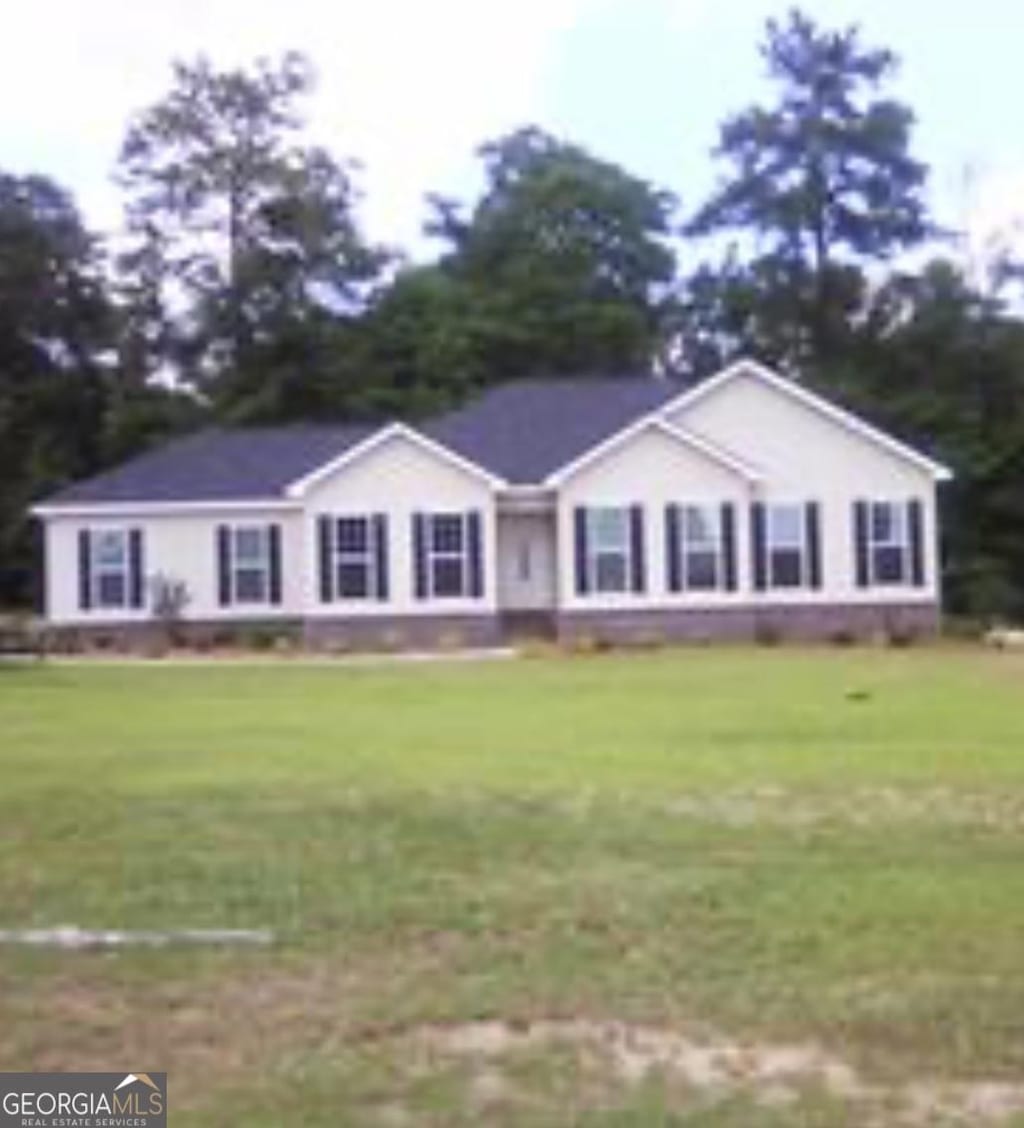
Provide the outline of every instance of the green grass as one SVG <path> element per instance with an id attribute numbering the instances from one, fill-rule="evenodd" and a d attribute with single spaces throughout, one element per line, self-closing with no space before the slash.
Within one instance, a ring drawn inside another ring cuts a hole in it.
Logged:
<path id="1" fill-rule="evenodd" d="M 1024 1089 L 1024 660 L 965 651 L 706 651 L 426 667 L 268 666 L 0 668 L 0 927 L 271 927 L 279 938 L 272 950 L 63 953 L 0 949 L 0 1069 L 168 1069 L 174 1124 L 514 1126 L 831 1126 L 914 1122 L 901 1100 L 912 1084 L 997 1082 Z M 767 1085 L 744 1076 L 727 1086 L 699 1087 L 668 1067 L 633 1080 L 618 1074 L 600 1043 L 540 1040 L 487 1055 L 440 1050 L 430 1032 L 494 1018 L 526 1031 L 535 1020 L 617 1023 L 749 1047 L 809 1046 L 858 1070 L 865 1091 L 845 1096 L 810 1076 L 790 1084 L 789 1104 L 767 1104 Z M 985 1123 L 954 1104 L 926 1112 L 926 1123 Z"/>

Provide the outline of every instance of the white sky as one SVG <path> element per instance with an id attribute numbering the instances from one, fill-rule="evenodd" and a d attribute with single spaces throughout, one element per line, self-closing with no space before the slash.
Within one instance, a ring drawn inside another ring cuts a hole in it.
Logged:
<path id="1" fill-rule="evenodd" d="M 109 177 L 128 116 L 166 91 L 171 59 L 206 52 L 219 64 L 235 64 L 297 48 L 311 57 L 321 78 L 312 109 L 312 134 L 337 153 L 363 161 L 364 219 L 373 238 L 414 247 L 424 216 L 423 195 L 432 190 L 471 196 L 477 182 L 472 151 L 482 140 L 531 121 L 564 133 L 681 195 L 689 208 L 710 188 L 715 173 L 707 154 L 720 119 L 762 93 L 756 48 L 764 18 L 785 11 L 790 0 L 216 0 L 10 0 L 0 44 L 0 169 L 45 172 L 72 189 L 92 224 L 115 229 L 121 205 Z M 804 6 L 829 27 L 861 20 L 868 41 L 894 47 L 906 62 L 900 89 L 922 118 L 917 147 L 934 167 L 933 194 L 946 221 L 970 220 L 982 230 L 1024 214 L 1024 142 L 1008 84 L 1024 34 L 1024 5 L 1018 0 L 974 0 L 970 7 L 946 0 L 806 0 Z M 979 171 L 970 193 L 963 190 L 963 169 L 969 165 Z"/>

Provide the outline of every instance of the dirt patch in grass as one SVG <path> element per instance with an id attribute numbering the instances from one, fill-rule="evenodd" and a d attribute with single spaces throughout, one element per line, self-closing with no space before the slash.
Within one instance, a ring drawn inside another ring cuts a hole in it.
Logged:
<path id="1" fill-rule="evenodd" d="M 392 1124 L 423 1122 L 402 1103 L 423 1079 L 452 1077 L 457 1107 L 484 1110 L 560 1107 L 567 1100 L 577 1107 L 604 1107 L 654 1081 L 666 1084 L 681 1109 L 739 1098 L 767 1108 L 787 1108 L 819 1094 L 848 1108 L 858 1125 L 1001 1125 L 1024 1113 L 1024 1084 L 979 1079 L 945 1082 L 924 1077 L 884 1084 L 864 1075 L 842 1058 L 812 1043 L 777 1043 L 727 1036 L 697 1024 L 668 1026 L 579 1017 L 421 1021 L 437 1011 L 437 998 L 415 992 L 461 959 L 459 942 L 438 940 L 395 955 L 353 954 L 349 960 L 325 959 L 302 964 L 210 959 L 184 977 L 149 978 L 136 967 L 132 975 L 112 980 L 109 957 L 81 955 L 30 989 L 14 980 L 1 984 L 0 1061 L 6 1068 L 50 1070 L 104 1070 L 117 1060 L 155 1060 L 174 1077 L 175 1105 L 184 1112 L 209 1107 L 221 1091 L 241 1087 L 250 1078 L 287 1070 L 287 1062 L 347 1062 L 348 1077 L 358 1079 L 363 1062 L 384 1063 L 385 1082 L 372 1093 L 348 1093 L 355 1107 L 385 1109 Z"/>
<path id="2" fill-rule="evenodd" d="M 1024 1084 L 922 1080 L 888 1086 L 869 1082 L 845 1061 L 809 1044 L 772 1044 L 693 1036 L 673 1030 L 611 1021 L 545 1019 L 516 1025 L 498 1020 L 422 1027 L 406 1036 L 442 1057 L 469 1059 L 479 1064 L 479 1079 L 486 1079 L 488 1091 L 504 1092 L 505 1081 L 494 1065 L 502 1058 L 558 1046 L 574 1048 L 593 1070 L 611 1070 L 620 1083 L 632 1086 L 656 1075 L 706 1096 L 725 1097 L 738 1091 L 768 1106 L 793 1104 L 810 1089 L 863 1108 L 864 1122 L 929 1126 L 939 1123 L 998 1124 L 1024 1112 Z"/>
<path id="3" fill-rule="evenodd" d="M 830 823 L 854 826 L 921 824 L 974 827 L 1016 831 L 1024 828 L 1024 794 L 1013 790 L 974 791 L 941 787 L 888 787 L 850 788 L 834 792 L 767 786 L 709 794 L 694 793 L 674 797 L 664 807 L 670 814 L 738 827 L 762 824 L 785 827 L 811 827 Z"/>

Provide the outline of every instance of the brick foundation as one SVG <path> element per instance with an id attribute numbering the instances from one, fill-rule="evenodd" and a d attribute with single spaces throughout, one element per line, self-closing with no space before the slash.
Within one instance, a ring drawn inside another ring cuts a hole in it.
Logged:
<path id="1" fill-rule="evenodd" d="M 311 618 L 306 620 L 303 630 L 303 640 L 310 649 L 330 651 L 386 651 L 482 648 L 501 645 L 504 641 L 498 618 L 492 615 L 417 615 L 413 616 L 386 616 L 339 618 Z"/>
<path id="2" fill-rule="evenodd" d="M 780 640 L 866 640 L 883 634 L 893 637 L 916 637 L 937 634 L 940 624 L 940 610 L 935 603 L 909 603 L 901 604 L 863 604 L 781 605 L 768 607 L 676 608 L 562 612 L 557 619 L 558 640 L 571 644 L 591 640 L 617 645 L 649 645 L 664 642 Z"/>

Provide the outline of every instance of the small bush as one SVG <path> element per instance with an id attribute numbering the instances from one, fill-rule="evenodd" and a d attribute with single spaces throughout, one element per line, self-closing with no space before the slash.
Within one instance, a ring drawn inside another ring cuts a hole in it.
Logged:
<path id="1" fill-rule="evenodd" d="M 767 620 L 761 620 L 756 625 L 754 635 L 755 642 L 761 646 L 772 647 L 780 645 L 783 640 L 783 634 L 778 624 Z"/>
<path id="2" fill-rule="evenodd" d="M 854 631 L 848 628 L 840 628 L 832 631 L 828 636 L 827 641 L 832 645 L 838 647 L 848 647 L 855 646 L 859 641 L 858 637 Z"/>
<path id="3" fill-rule="evenodd" d="M 236 636 L 238 644 L 245 649 L 262 652 L 273 650 L 281 633 L 276 628 L 268 626 L 247 626 L 239 629 Z"/>
<path id="4" fill-rule="evenodd" d="M 184 581 L 172 576 L 158 573 L 149 580 L 151 616 L 161 631 L 166 647 L 182 645 L 184 641 L 184 634 L 182 625 L 186 609 L 191 602 L 191 596 L 187 585 Z"/>

